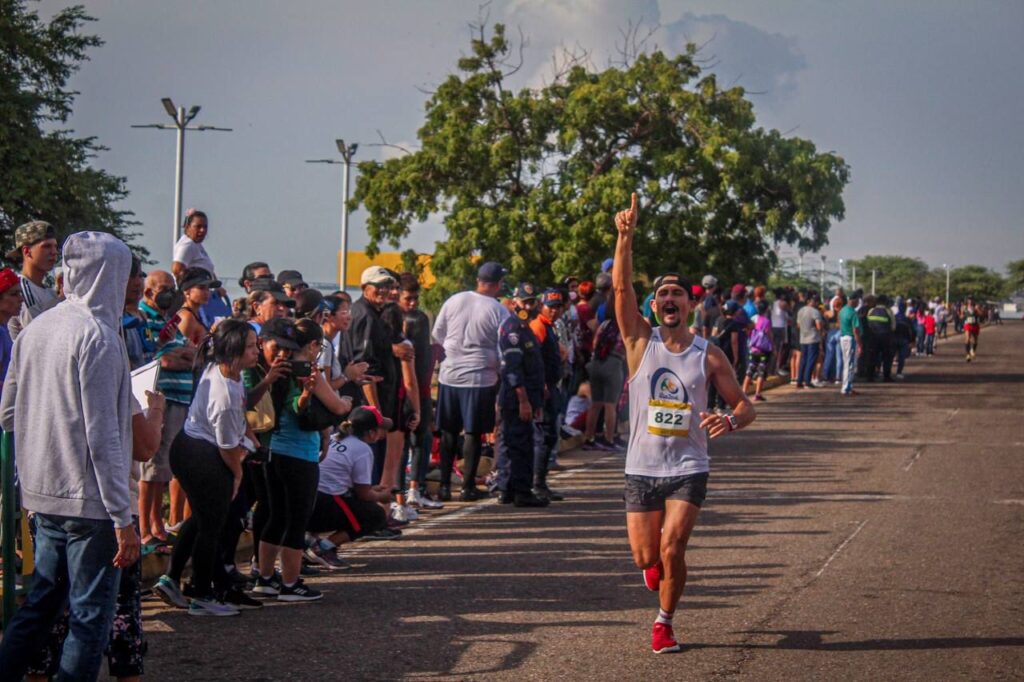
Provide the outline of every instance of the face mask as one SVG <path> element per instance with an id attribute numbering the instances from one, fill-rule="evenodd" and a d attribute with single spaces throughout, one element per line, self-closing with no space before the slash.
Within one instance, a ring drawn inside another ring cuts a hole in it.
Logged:
<path id="1" fill-rule="evenodd" d="M 154 301 L 160 310 L 166 310 L 173 306 L 175 295 L 174 291 L 162 291 L 156 295 Z"/>
<path id="2" fill-rule="evenodd" d="M 572 301 L 576 301 L 578 298 L 578 293 L 575 291 L 570 291 L 568 294 L 569 299 Z"/>

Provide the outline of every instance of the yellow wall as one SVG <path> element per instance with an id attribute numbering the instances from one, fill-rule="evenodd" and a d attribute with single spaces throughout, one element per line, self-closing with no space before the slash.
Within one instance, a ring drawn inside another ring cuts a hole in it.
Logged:
<path id="1" fill-rule="evenodd" d="M 365 252 L 349 251 L 348 256 L 348 266 L 346 287 L 359 288 L 361 274 L 368 267 L 372 265 L 378 265 L 398 272 L 402 272 L 402 265 L 401 252 L 382 252 L 371 258 L 367 256 Z M 436 280 L 430 269 L 431 256 L 426 254 L 418 254 L 418 262 L 424 267 L 420 282 L 425 287 L 431 287 Z M 341 252 L 339 251 L 337 260 L 338 264 L 339 276 L 341 265 Z"/>

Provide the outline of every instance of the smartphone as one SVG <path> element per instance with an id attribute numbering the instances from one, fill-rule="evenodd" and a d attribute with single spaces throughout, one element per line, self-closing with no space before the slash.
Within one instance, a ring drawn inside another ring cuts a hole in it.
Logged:
<path id="1" fill-rule="evenodd" d="M 309 361 L 299 361 L 293 360 L 290 362 L 291 368 L 291 376 L 298 378 L 302 378 L 309 377 L 312 372 L 312 363 Z"/>

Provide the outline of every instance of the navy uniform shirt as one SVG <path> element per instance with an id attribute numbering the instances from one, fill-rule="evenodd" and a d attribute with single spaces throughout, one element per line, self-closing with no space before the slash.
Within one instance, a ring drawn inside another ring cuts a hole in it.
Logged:
<path id="1" fill-rule="evenodd" d="M 549 388 L 555 387 L 562 377 L 562 362 L 559 341 L 553 325 L 539 315 L 528 324 L 539 342 L 544 368 L 545 380 Z"/>
<path id="2" fill-rule="evenodd" d="M 529 401 L 535 409 L 543 406 L 544 378 L 544 367 L 540 346 L 528 323 L 513 315 L 505 319 L 499 327 L 499 340 L 498 347 L 501 358 L 501 390 L 499 402 L 503 409 L 516 410 L 519 404 L 516 390 L 520 385 L 525 387 Z"/>

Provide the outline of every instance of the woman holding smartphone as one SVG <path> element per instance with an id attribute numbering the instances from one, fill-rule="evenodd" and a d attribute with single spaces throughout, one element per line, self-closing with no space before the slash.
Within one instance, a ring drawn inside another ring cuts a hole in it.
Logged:
<path id="1" fill-rule="evenodd" d="M 193 569 L 191 600 L 188 604 L 189 614 L 199 616 L 236 616 L 239 610 L 215 597 L 213 582 L 219 555 L 219 539 L 227 519 L 231 501 L 238 493 L 242 478 L 242 459 L 255 448 L 254 437 L 245 422 L 246 397 L 240 372 L 255 365 L 258 357 L 257 335 L 245 322 L 225 320 L 213 335 L 212 356 L 196 386 L 195 396 L 183 429 L 172 444 L 170 455 L 171 468 L 191 501 L 192 515 L 183 525 L 172 556 L 170 570 L 160 578 L 155 589 L 162 599 L 175 606 L 183 606 L 186 601 L 178 586 L 186 563 L 191 559 Z M 204 345 L 200 359 L 205 362 L 211 348 Z"/>
<path id="2" fill-rule="evenodd" d="M 271 434 L 270 444 L 271 456 L 267 471 L 270 513 L 258 546 L 260 574 L 253 592 L 264 597 L 276 597 L 280 601 L 313 601 L 323 597 L 320 592 L 304 584 L 299 576 L 306 528 L 315 503 L 321 447 L 319 429 L 308 430 L 301 428 L 299 416 L 309 410 L 314 397 L 330 412 L 340 416 L 348 413 L 352 406 L 350 400 L 338 396 L 315 365 L 324 335 L 319 325 L 307 318 L 295 323 L 295 340 L 299 348 L 292 353 L 289 390 L 277 415 L 277 427 Z M 279 555 L 281 560 L 281 577 L 274 576 L 274 564 Z"/>

